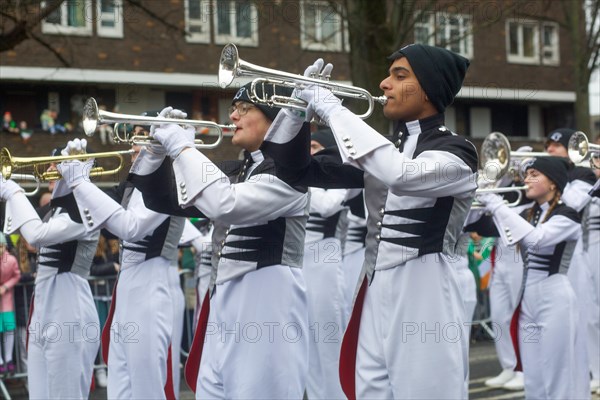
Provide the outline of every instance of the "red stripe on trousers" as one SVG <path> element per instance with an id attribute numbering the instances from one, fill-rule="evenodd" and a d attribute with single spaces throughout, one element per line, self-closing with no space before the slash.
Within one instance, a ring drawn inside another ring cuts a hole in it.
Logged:
<path id="1" fill-rule="evenodd" d="M 522 366 L 520 352 L 518 330 L 519 332 L 519 320 L 521 309 L 521 304 L 520 302 L 512 316 L 510 327 L 510 331 L 512 342 L 516 357 L 517 364 L 513 371 L 522 371 Z"/>
<path id="2" fill-rule="evenodd" d="M 356 400 L 356 390 L 355 381 L 357 350 L 360 324 L 365 295 L 368 285 L 368 280 L 365 276 L 361 285 L 354 305 L 349 323 L 344 335 L 341 348 L 339 370 L 340 382 L 343 390 L 349 400 Z"/>
<path id="3" fill-rule="evenodd" d="M 210 309 L 210 302 L 208 290 L 203 301 L 192 344 L 186 364 L 184 372 L 186 383 L 195 394 L 196 388 L 205 337 Z"/>

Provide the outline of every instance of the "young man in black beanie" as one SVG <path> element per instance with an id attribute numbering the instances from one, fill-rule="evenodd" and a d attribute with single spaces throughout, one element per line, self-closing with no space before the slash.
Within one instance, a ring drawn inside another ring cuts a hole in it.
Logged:
<path id="1" fill-rule="evenodd" d="M 468 397 L 468 336 L 463 325 L 463 303 L 451 259 L 454 255 L 456 243 L 476 190 L 477 152 L 473 145 L 444 126 L 444 111 L 460 89 L 470 61 L 445 49 L 415 44 L 401 48 L 390 57 L 389 75 L 379 85 L 388 99 L 383 114 L 395 124 L 393 141 L 389 141 L 342 105 L 340 100 L 322 86 L 310 86 L 296 91 L 295 95 L 307 102 L 306 120 L 312 119 L 314 113 L 332 129 L 340 154 L 334 154 L 328 149 L 295 166 L 281 162 L 301 182 L 309 186 L 336 187 L 364 187 L 368 215 L 365 259 L 351 317 L 343 339 L 340 363 L 340 377 L 343 390 L 348 398 L 460 399 Z M 333 67 L 319 59 L 305 70 L 305 76 L 328 75 Z M 279 137 L 278 142 L 283 143 L 291 138 Z"/>

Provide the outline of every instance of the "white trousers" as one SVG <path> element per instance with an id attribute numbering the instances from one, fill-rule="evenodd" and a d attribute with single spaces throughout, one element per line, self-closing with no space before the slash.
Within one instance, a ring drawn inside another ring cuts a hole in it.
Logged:
<path id="1" fill-rule="evenodd" d="M 584 333 L 577 330 L 579 316 L 576 296 L 567 277 L 561 274 L 556 274 L 536 283 L 530 284 L 526 287 L 522 301 L 519 322 L 519 345 L 525 381 L 525 395 L 527 399 L 590 399 L 589 380 L 586 360 L 579 357 L 578 344 Z"/>
<path id="2" fill-rule="evenodd" d="M 161 257 L 155 257 L 140 264 L 121 270 L 117 284 L 116 305 L 111 326 L 108 365 L 108 375 L 107 398 L 112 399 L 165 399 L 164 387 L 167 379 L 167 364 L 168 350 L 171 340 L 174 319 L 173 312 L 174 308 L 169 285 L 169 261 Z"/>
<path id="3" fill-rule="evenodd" d="M 307 289 L 309 330 L 310 328 L 308 379 L 306 390 L 309 399 L 341 399 L 345 398 L 339 379 L 339 363 L 341 344 L 344 328 L 344 323 L 347 307 L 345 300 L 345 282 L 342 267 L 342 251 L 340 241 L 334 238 L 327 238 L 320 241 L 307 244 L 304 251 L 304 262 L 302 270 Z"/>
<path id="4" fill-rule="evenodd" d="M 168 272 L 169 276 L 169 283 L 173 307 L 173 329 L 171 345 L 173 388 L 175 396 L 178 400 L 179 395 L 181 375 L 180 352 L 182 340 L 185 308 L 185 297 L 181 285 L 177 265 L 170 267 Z"/>
<path id="5" fill-rule="evenodd" d="M 516 365 L 516 357 L 510 333 L 510 325 L 514 312 L 516 308 L 523 277 L 523 261 L 515 245 L 508 248 L 498 241 L 496 249 L 496 256 L 495 263 L 489 289 L 490 303 L 490 315 L 495 336 L 494 340 L 497 356 L 502 369 L 513 369 Z"/>
<path id="6" fill-rule="evenodd" d="M 68 272 L 55 275 L 39 282 L 35 285 L 34 309 L 29 326 L 28 351 L 28 382 L 30 399 L 77 399 L 88 398 L 92 380 L 93 368 L 100 344 L 100 323 L 88 281 L 75 274 Z"/>
<path id="7" fill-rule="evenodd" d="M 468 377 L 468 336 L 463 322 L 464 308 L 454 269 L 445 257 L 438 254 L 431 254 L 390 269 L 376 271 L 373 279 L 366 292 L 360 323 L 355 374 L 357 399 L 467 399 L 466 384 Z"/>
<path id="8" fill-rule="evenodd" d="M 308 315 L 304 282 L 300 269 L 277 265 L 262 268 L 216 286 L 214 293 L 210 300 L 210 311 L 197 383 L 196 399 L 302 399 L 305 387 L 308 364 Z"/>
<path id="9" fill-rule="evenodd" d="M 466 324 L 470 324 L 473 320 L 474 313 L 477 303 L 477 284 L 473 273 L 468 269 L 468 258 L 464 256 L 457 256 L 453 260 L 452 264 L 456 271 L 456 276 L 461 292 L 464 308 L 464 315 L 463 319 Z"/>
<path id="10" fill-rule="evenodd" d="M 359 279 L 365 257 L 365 248 L 363 247 L 351 253 L 345 254 L 343 258 L 342 270 L 343 280 L 343 300 L 345 304 L 346 311 L 343 317 L 343 331 L 348 324 L 354 301 L 354 298 L 358 290 Z"/>

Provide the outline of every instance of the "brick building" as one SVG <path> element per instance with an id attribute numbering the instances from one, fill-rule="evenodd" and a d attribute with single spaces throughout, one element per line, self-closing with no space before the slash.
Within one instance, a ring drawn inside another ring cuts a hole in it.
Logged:
<path id="1" fill-rule="evenodd" d="M 348 28 L 343 18 L 325 1 L 303 0 L 241 1 L 217 0 L 141 0 L 142 9 L 126 0 L 68 0 L 40 25 L 37 34 L 50 42 L 70 67 L 65 67 L 52 53 L 33 40 L 27 40 L 14 49 L 0 55 L 0 113 L 10 109 L 15 120 L 25 120 L 39 126 L 39 116 L 45 108 L 58 111 L 58 121 L 79 125 L 84 100 L 91 96 L 108 109 L 129 114 L 138 114 L 145 110 L 160 109 L 166 104 L 186 110 L 190 117 L 227 123 L 227 109 L 235 87 L 224 90 L 218 86 L 217 74 L 220 51 L 226 43 L 235 42 L 243 59 L 262 66 L 298 73 L 320 56 L 335 64 L 335 80 L 350 84 Z M 575 86 L 569 34 L 557 24 L 563 16 L 559 2 L 501 0 L 485 2 L 439 0 L 431 11 L 416 18 L 413 37 L 414 41 L 445 46 L 470 58 L 472 62 L 464 86 L 455 103 L 447 112 L 447 125 L 475 139 L 481 138 L 496 129 L 516 139 L 539 141 L 550 128 L 574 125 Z M 235 81 L 235 86 L 246 83 L 246 78 Z"/>

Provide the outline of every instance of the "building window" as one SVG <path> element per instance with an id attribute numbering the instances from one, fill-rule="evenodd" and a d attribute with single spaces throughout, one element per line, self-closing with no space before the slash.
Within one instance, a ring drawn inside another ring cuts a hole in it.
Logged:
<path id="1" fill-rule="evenodd" d="M 69 35 L 92 36 L 92 30 L 93 11 L 91 0 L 66 0 L 42 22 L 42 32 L 46 34 L 62 34 Z M 46 6 L 45 2 L 41 3 L 42 8 Z"/>
<path id="2" fill-rule="evenodd" d="M 185 13 L 186 33 L 187 31 L 186 39 L 188 42 L 199 43 L 210 43 L 210 17 L 211 13 L 210 2 L 209 0 L 185 0 Z"/>
<path id="3" fill-rule="evenodd" d="M 96 27 L 98 36 L 102 37 L 123 38 L 123 18 L 122 0 L 97 0 L 98 10 L 97 27 Z"/>
<path id="4" fill-rule="evenodd" d="M 343 36 L 348 37 L 348 34 L 344 30 L 344 26 L 340 8 L 333 5 L 326 1 L 302 1 L 301 6 L 301 47 L 304 49 L 322 51 L 342 51 L 344 48 L 344 43 L 348 44 L 348 40 L 344 41 Z"/>
<path id="5" fill-rule="evenodd" d="M 473 42 L 471 17 L 467 15 L 446 13 L 421 13 L 416 17 L 414 30 L 415 42 L 418 43 L 442 47 L 468 58 L 473 58 Z"/>
<path id="6" fill-rule="evenodd" d="M 542 63 L 546 65 L 558 65 L 560 61 L 559 54 L 559 47 L 558 24 L 554 23 L 549 23 L 547 22 L 542 24 L 542 36 L 541 49 Z"/>
<path id="7" fill-rule="evenodd" d="M 539 26 L 537 22 L 533 21 L 525 21 L 507 20 L 507 62 L 527 64 L 539 64 L 540 60 L 539 49 L 540 49 Z"/>
<path id="8" fill-rule="evenodd" d="M 250 46 L 258 46 L 258 19 L 256 7 L 250 0 L 238 0 L 234 1 L 228 0 L 220 0 L 216 2 L 216 12 L 213 13 L 213 20 L 215 28 L 215 42 L 218 44 L 226 44 L 230 42 L 235 42 L 236 44 Z"/>

